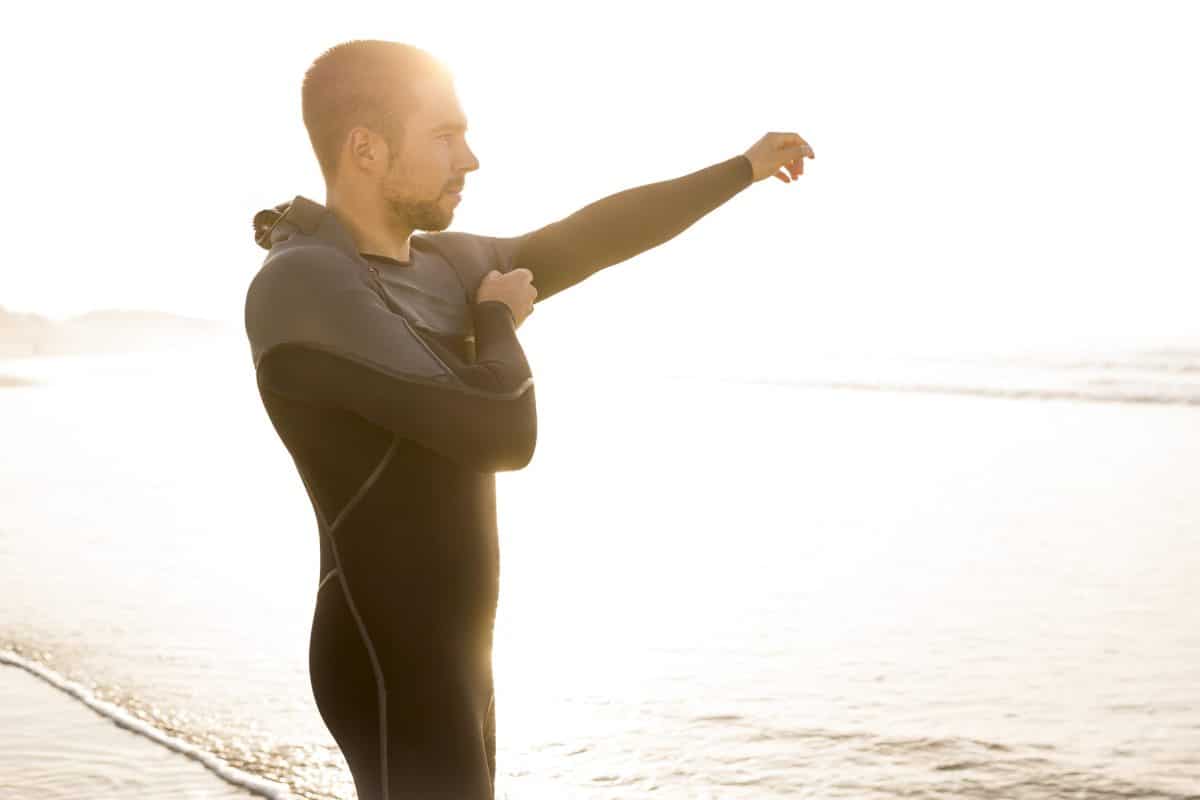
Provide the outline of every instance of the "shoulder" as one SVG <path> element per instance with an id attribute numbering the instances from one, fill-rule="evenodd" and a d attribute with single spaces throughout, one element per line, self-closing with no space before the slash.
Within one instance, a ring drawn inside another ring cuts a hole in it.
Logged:
<path id="1" fill-rule="evenodd" d="M 341 330 L 353 328 L 358 318 L 372 306 L 382 303 L 367 281 L 364 267 L 335 247 L 305 244 L 287 248 L 271 254 L 251 281 L 246 293 L 244 312 L 244 323 L 255 357 L 274 344 L 285 340 L 296 339 L 317 341 L 341 337 Z"/>
<path id="2" fill-rule="evenodd" d="M 248 294 L 286 290 L 293 292 L 315 289 L 367 287 L 364 266 L 337 248 L 322 244 L 298 244 L 273 253 L 266 258 L 250 285 Z"/>
<path id="3" fill-rule="evenodd" d="M 275 315 L 286 309 L 298 312 L 329 304 L 338 299 L 354 299 L 368 302 L 379 298 L 371 288 L 365 266 L 335 247 L 310 244 L 289 247 L 273 253 L 266 259 L 248 287 L 245 302 L 247 321 L 257 314 Z"/>
<path id="4" fill-rule="evenodd" d="M 464 284 L 472 288 L 478 285 L 484 275 L 494 269 L 506 272 L 512 269 L 516 246 L 521 237 L 508 238 L 488 236 L 456 231 L 443 231 L 412 236 L 413 242 L 419 241 L 420 246 L 435 252 L 448 262 L 459 274 Z"/>

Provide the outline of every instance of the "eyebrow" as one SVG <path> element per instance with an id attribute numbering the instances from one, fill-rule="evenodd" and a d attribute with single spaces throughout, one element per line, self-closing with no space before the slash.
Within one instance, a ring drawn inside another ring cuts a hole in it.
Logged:
<path id="1" fill-rule="evenodd" d="M 438 132 L 446 130 L 461 131 L 466 131 L 468 126 L 464 123 L 443 123 L 434 128 L 433 132 Z"/>

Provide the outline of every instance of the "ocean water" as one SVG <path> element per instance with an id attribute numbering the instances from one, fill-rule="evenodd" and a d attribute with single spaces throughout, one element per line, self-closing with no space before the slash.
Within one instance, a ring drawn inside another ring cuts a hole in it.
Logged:
<path id="1" fill-rule="evenodd" d="M 640 375 L 635 382 L 535 367 L 540 444 L 528 469 L 497 475 L 503 571 L 495 650 L 499 798 L 1031 798 L 1199 798 L 1200 775 L 1200 350 L 1168 349 L 1117 353 L 864 362 L 830 360 L 785 378 Z M 260 405 L 244 343 L 235 339 L 171 352 L 0 361 L 0 645 L 163 735 L 210 755 L 236 776 L 273 781 L 279 797 L 352 798 L 350 775 L 311 698 L 306 649 L 318 577 L 317 529 L 302 484 Z"/>

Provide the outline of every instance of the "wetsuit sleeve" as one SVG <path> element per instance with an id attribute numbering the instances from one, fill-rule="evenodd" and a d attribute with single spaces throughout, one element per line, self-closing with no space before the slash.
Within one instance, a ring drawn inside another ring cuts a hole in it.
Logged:
<path id="1" fill-rule="evenodd" d="M 312 252 L 288 253 L 274 259 L 253 282 L 247 300 L 247 327 L 255 353 L 257 378 L 262 389 L 309 405 L 346 410 L 476 471 L 489 472 L 520 469 L 531 460 L 536 440 L 536 411 L 531 371 L 516 336 L 514 318 L 506 303 L 494 300 L 471 304 L 476 340 L 477 361 L 467 364 L 434 340 L 422 338 L 403 316 L 392 311 L 356 272 L 356 266 L 325 248 L 304 248 Z"/>
<path id="2" fill-rule="evenodd" d="M 524 267 L 532 272 L 538 302 L 576 284 L 603 268 L 621 262 L 671 239 L 754 182 L 752 164 L 744 154 L 735 157 L 681 177 L 636 187 L 605 197 L 556 222 L 521 236 L 511 237 L 487 237 L 494 248 L 500 270 L 506 272 L 515 267 Z"/>

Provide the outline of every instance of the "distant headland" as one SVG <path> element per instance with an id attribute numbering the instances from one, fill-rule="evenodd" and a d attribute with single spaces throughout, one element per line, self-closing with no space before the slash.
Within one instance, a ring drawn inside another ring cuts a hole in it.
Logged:
<path id="1" fill-rule="evenodd" d="M 200 338 L 217 337 L 233 333 L 231 326 L 214 320 L 186 317 L 159 311 L 112 309 L 95 310 L 59 321 L 52 320 L 34 313 L 14 312 L 0 306 L 0 358 L 98 353 L 167 348 Z"/>

